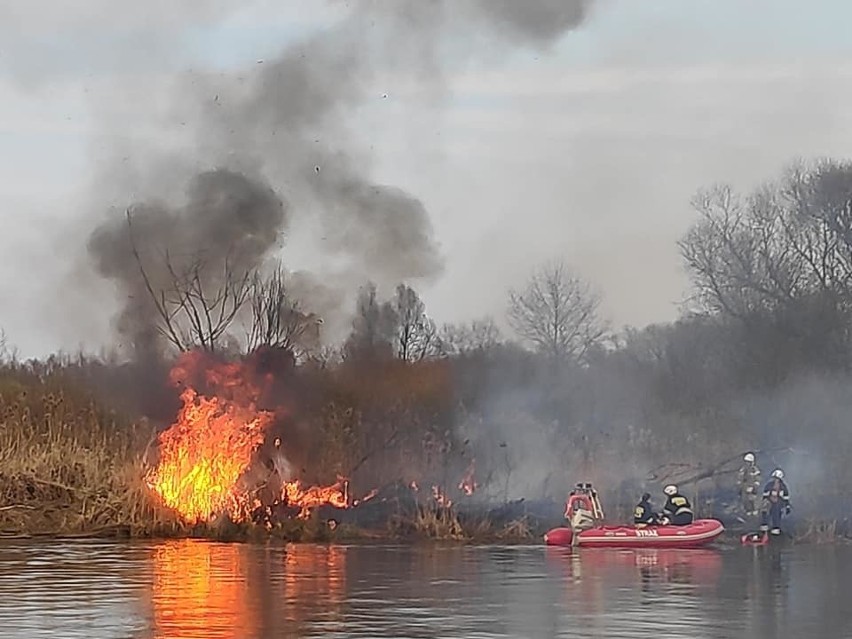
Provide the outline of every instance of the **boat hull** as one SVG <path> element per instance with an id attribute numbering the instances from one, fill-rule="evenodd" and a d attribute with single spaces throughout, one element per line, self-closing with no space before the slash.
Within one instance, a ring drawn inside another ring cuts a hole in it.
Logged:
<path id="1" fill-rule="evenodd" d="M 713 519 L 699 519 L 687 526 L 652 526 L 644 528 L 638 528 L 627 526 L 604 526 L 582 531 L 573 545 L 585 548 L 698 548 L 710 544 L 724 532 L 724 527 L 721 522 Z M 572 546 L 573 534 L 570 528 L 563 527 L 550 530 L 544 537 L 546 545 L 563 546 Z"/>

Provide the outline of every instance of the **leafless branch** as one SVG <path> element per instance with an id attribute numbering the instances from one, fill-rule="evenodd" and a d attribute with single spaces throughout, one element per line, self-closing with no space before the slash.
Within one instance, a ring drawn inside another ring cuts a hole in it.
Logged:
<path id="1" fill-rule="evenodd" d="M 255 273 L 248 287 L 248 302 L 251 312 L 250 323 L 246 330 L 246 342 L 249 351 L 265 346 L 289 350 L 298 359 L 306 358 L 320 346 L 320 329 L 324 321 L 314 313 L 306 313 L 301 310 L 299 302 L 291 297 L 287 284 L 285 270 L 279 266 L 266 276 Z"/>
<path id="2" fill-rule="evenodd" d="M 155 285 L 143 261 L 134 237 L 131 211 L 127 208 L 126 213 L 131 248 L 144 284 L 159 320 L 156 330 L 177 349 L 183 352 L 197 346 L 210 351 L 215 351 L 248 298 L 252 272 L 234 267 L 228 255 L 223 259 L 222 272 L 211 276 L 207 263 L 200 254 L 193 256 L 186 266 L 178 267 L 167 249 L 163 256 L 166 278 L 164 283 Z"/>
<path id="3" fill-rule="evenodd" d="M 545 266 L 534 273 L 522 291 L 511 291 L 509 295 L 508 319 L 512 327 L 519 336 L 556 360 L 574 359 L 578 361 L 583 359 L 589 349 L 600 341 L 606 332 L 606 325 L 599 316 L 600 299 L 589 285 L 570 273 L 564 264 L 558 262 Z"/>

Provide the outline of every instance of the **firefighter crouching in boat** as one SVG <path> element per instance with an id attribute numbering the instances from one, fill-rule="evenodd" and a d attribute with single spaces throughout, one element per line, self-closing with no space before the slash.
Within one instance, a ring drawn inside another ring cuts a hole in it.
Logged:
<path id="1" fill-rule="evenodd" d="M 665 487 L 664 492 L 667 497 L 661 518 L 661 523 L 676 526 L 685 526 L 693 523 L 694 516 L 691 505 L 687 498 L 679 493 L 677 486 L 672 484 Z"/>
<path id="2" fill-rule="evenodd" d="M 772 472 L 771 478 L 763 488 L 760 531 L 764 533 L 768 531 L 773 535 L 781 535 L 780 522 L 783 515 L 789 515 L 791 510 L 789 491 L 784 481 L 784 473 L 782 469 L 777 469 Z"/>
<path id="3" fill-rule="evenodd" d="M 644 528 L 648 526 L 659 524 L 659 517 L 653 510 L 650 500 L 651 496 L 647 492 L 642 495 L 640 502 L 634 507 L 634 526 L 637 528 Z"/>
<path id="4" fill-rule="evenodd" d="M 741 503 L 741 505 L 746 516 L 754 516 L 758 514 L 758 492 L 760 488 L 760 478 L 761 472 L 755 461 L 755 457 L 752 452 L 748 452 L 743 456 L 744 463 L 738 472 L 738 481 Z"/>

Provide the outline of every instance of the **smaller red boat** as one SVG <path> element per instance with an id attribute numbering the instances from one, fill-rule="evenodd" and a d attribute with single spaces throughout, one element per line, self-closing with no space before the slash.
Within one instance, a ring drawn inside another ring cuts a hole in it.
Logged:
<path id="1" fill-rule="evenodd" d="M 575 546 L 589 548 L 698 548 L 711 543 L 725 531 L 722 523 L 714 519 L 697 519 L 691 524 L 683 526 L 665 525 L 656 525 L 640 528 L 624 525 L 619 526 L 587 525 L 575 535 L 574 529 L 567 527 L 554 528 L 544 535 L 544 540 L 547 545 L 560 546 Z M 572 492 L 566 505 L 566 517 L 571 521 L 578 521 L 577 513 L 590 513 L 588 520 L 599 521 L 603 519 L 602 512 L 596 493 L 589 484 L 579 484 L 578 489 Z"/>

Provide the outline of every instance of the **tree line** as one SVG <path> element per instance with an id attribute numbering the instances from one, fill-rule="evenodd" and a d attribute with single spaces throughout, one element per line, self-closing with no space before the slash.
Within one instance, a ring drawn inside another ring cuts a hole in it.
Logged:
<path id="1" fill-rule="evenodd" d="M 513 333 L 505 335 L 493 318 L 438 326 L 417 291 L 402 282 L 386 298 L 369 282 L 358 292 L 349 334 L 333 348 L 323 341 L 323 320 L 292 295 L 287 271 L 282 263 L 240 273 L 225 259 L 192 261 L 180 270 L 169 267 L 167 283 L 155 285 L 146 277 L 146 265 L 137 257 L 164 344 L 177 352 L 198 348 L 225 356 L 273 352 L 287 361 L 285 379 L 295 405 L 287 434 L 301 443 L 293 450 L 294 463 L 319 482 L 344 473 L 365 486 L 424 477 L 451 488 L 474 459 L 480 495 L 502 499 L 562 496 L 575 481 L 591 480 L 633 496 L 637 490 L 654 487 L 680 467 L 703 472 L 752 449 L 761 451 L 764 464 L 786 464 L 793 485 L 818 487 L 820 496 L 842 495 L 852 474 L 844 460 L 852 453 L 849 370 L 852 359 L 852 163 L 829 160 L 810 164 L 799 163 L 747 194 L 722 185 L 699 191 L 692 202 L 697 218 L 678 244 L 691 284 L 684 312 L 675 322 L 615 332 L 601 314 L 599 293 L 561 260 L 540 265 L 521 288 L 507 292 L 505 320 Z M 116 402 L 139 377 L 138 368 L 101 363 L 87 368 L 87 379 Z M 172 406 L 148 400 L 134 405 L 142 413 L 148 405 Z"/>

